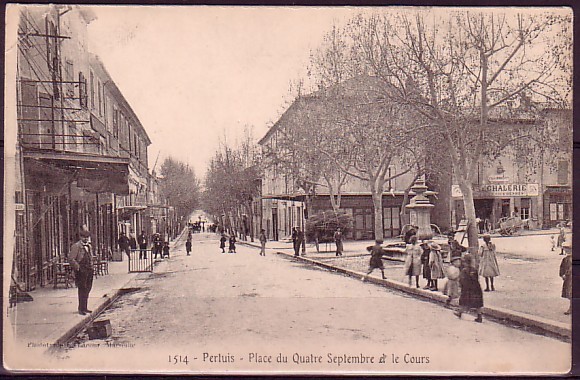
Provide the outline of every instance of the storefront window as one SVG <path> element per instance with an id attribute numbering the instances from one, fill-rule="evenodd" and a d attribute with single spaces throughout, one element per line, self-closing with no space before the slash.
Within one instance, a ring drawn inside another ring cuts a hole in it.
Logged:
<path id="1" fill-rule="evenodd" d="M 527 219 L 531 218 L 531 199 L 529 198 L 522 198 L 521 200 L 520 215 L 521 219 Z"/>

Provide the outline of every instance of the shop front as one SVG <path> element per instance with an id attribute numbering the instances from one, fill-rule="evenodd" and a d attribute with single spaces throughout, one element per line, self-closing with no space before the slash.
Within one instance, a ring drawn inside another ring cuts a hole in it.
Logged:
<path id="1" fill-rule="evenodd" d="M 541 217 L 539 184 L 535 183 L 500 183 L 492 184 L 474 185 L 473 192 L 476 217 L 480 220 L 480 229 L 487 227 L 493 229 L 499 228 L 500 221 L 505 218 L 516 217 L 527 223 L 527 225 L 533 228 L 539 225 L 539 218 Z M 458 185 L 453 185 L 452 190 L 454 217 L 456 226 L 460 220 L 465 219 L 465 213 L 461 190 Z"/>
<path id="2" fill-rule="evenodd" d="M 555 227 L 562 222 L 566 223 L 572 219 L 572 190 L 570 186 L 546 186 L 546 189 L 543 195 L 543 199 L 544 209 L 543 208 L 544 226 L 547 228 Z"/>

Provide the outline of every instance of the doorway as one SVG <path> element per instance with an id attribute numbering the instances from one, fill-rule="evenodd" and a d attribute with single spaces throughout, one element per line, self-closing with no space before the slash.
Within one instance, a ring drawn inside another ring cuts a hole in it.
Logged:
<path id="1" fill-rule="evenodd" d="M 272 209 L 272 232 L 273 236 L 272 237 L 274 241 L 277 241 L 278 239 L 278 216 L 277 209 Z"/>

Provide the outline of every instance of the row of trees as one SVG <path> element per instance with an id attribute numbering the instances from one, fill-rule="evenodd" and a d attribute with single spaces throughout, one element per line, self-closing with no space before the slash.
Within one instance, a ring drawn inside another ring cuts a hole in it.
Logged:
<path id="1" fill-rule="evenodd" d="M 379 14 L 371 12 L 358 15 L 342 27 L 334 27 L 328 34 L 323 43 L 312 55 L 309 73 L 318 90 L 309 95 L 300 95 L 287 114 L 288 120 L 280 119 L 278 145 L 264 154 L 265 163 L 282 168 L 293 177 L 308 197 L 318 185 L 328 187 L 334 209 L 340 208 L 340 188 L 350 176 L 364 181 L 372 195 L 375 213 L 375 238 L 382 238 L 382 195 L 388 181 L 409 172 L 419 175 L 451 170 L 462 192 L 466 216 L 469 222 L 468 237 L 470 248 L 478 246 L 472 185 L 477 177 L 477 165 L 485 159 L 493 159 L 514 144 L 533 141 L 528 147 L 529 156 L 534 156 L 535 150 L 547 151 L 556 144 L 557 133 L 538 121 L 543 107 L 569 108 L 571 95 L 571 16 L 564 12 L 520 13 L 512 12 L 451 10 L 437 11 L 411 10 L 390 11 Z M 525 119 L 533 123 L 516 123 Z"/>
<path id="2" fill-rule="evenodd" d="M 193 169 L 186 164 L 171 157 L 165 159 L 160 168 L 160 192 L 169 205 L 175 207 L 177 216 L 179 220 L 186 220 L 192 212 L 200 206 L 200 183 Z"/>
<path id="3" fill-rule="evenodd" d="M 222 228 L 228 230 L 232 233 L 238 233 L 241 237 L 249 236 L 253 242 L 254 236 L 254 211 L 251 203 L 260 193 L 261 176 L 259 154 L 253 138 L 251 129 L 246 128 L 242 139 L 238 144 L 231 146 L 226 141 L 222 143 L 211 159 L 206 173 L 202 198 L 203 209 L 217 220 Z"/>

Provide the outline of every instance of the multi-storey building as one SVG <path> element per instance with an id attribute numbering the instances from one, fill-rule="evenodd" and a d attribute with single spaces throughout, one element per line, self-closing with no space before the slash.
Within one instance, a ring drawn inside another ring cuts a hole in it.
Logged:
<path id="1" fill-rule="evenodd" d="M 304 229 L 306 216 L 320 212 L 333 210 L 330 199 L 331 193 L 327 187 L 319 184 L 312 187 L 310 194 L 306 194 L 289 171 L 285 170 L 277 162 L 266 164 L 262 184 L 262 226 L 266 231 L 270 239 L 277 240 L 289 237 L 294 226 Z M 352 228 L 346 237 L 353 239 L 374 239 L 374 208 L 369 186 L 362 180 L 350 176 L 342 186 L 340 209 L 351 215 L 353 222 Z M 263 156 L 267 157 L 269 152 L 281 152 L 285 149 L 283 136 L 291 135 L 302 120 L 299 113 L 303 112 L 303 107 L 314 109 L 319 106 L 318 95 L 316 91 L 315 93 L 298 98 L 285 112 L 258 143 L 262 148 Z M 401 211 L 405 192 L 412 184 L 416 174 L 411 171 L 386 182 L 384 186 L 382 216 L 384 237 L 390 237 L 399 235 L 403 226 L 408 222 L 402 220 Z M 373 82 L 372 78 L 356 78 L 344 84 L 346 95 L 352 98 L 365 91 L 360 87 Z M 404 171 L 402 163 L 396 161 L 388 168 L 388 178 Z M 317 182 L 324 182 L 317 178 Z"/>
<path id="2" fill-rule="evenodd" d="M 115 248 L 121 220 L 128 220 L 125 213 L 128 208 L 146 206 L 145 196 L 148 177 L 147 168 L 147 146 L 151 143 L 135 114 L 98 59 L 88 52 L 87 25 L 94 17 L 89 10 L 74 6 L 31 6 L 21 8 L 17 47 L 17 125 L 11 126 L 17 130 L 16 190 L 15 281 L 29 290 L 53 281 L 55 261 L 64 261 L 73 242 L 77 240 L 80 227 L 91 230 L 95 253 L 109 257 Z M 129 218 L 133 230 L 142 226 L 143 219 L 131 212 Z"/>

